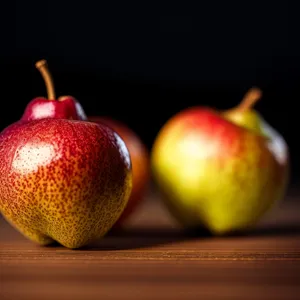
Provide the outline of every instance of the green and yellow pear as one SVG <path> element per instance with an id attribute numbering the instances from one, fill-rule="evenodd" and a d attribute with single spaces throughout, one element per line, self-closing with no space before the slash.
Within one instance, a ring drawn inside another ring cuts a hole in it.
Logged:
<path id="1" fill-rule="evenodd" d="M 252 87 L 248 92 L 239 106 L 229 110 L 221 111 L 208 107 L 197 106 L 182 110 L 168 120 L 157 134 L 151 153 L 151 165 L 154 178 L 163 200 L 173 216 L 186 228 L 205 227 L 213 234 L 220 235 L 247 230 L 253 227 L 273 205 L 284 197 L 289 181 L 289 150 L 285 139 L 262 118 L 252 107 L 261 96 L 261 90 Z"/>

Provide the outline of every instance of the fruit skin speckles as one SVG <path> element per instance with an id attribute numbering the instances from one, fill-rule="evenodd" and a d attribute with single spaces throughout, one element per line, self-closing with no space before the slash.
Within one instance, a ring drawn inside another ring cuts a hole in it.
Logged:
<path id="1" fill-rule="evenodd" d="M 27 122 L 18 122 L 5 129 L 0 136 L 0 208 L 3 215 L 13 226 L 31 240 L 40 244 L 46 245 L 56 241 L 68 248 L 80 248 L 95 239 L 104 236 L 117 220 L 125 208 L 132 189 L 132 175 L 130 158 L 127 148 L 121 145 L 122 141 L 110 128 L 90 122 L 58 119 L 44 119 Z"/>

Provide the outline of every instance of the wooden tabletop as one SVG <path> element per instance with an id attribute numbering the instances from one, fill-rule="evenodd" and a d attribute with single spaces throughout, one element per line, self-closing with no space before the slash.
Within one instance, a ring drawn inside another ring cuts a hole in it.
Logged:
<path id="1" fill-rule="evenodd" d="M 183 232 L 164 208 L 156 194 L 150 193 L 128 225 L 127 229 L 122 232 L 109 234 L 100 241 L 87 248 L 79 250 L 70 250 L 60 246 L 40 247 L 27 240 L 12 228 L 7 222 L 0 218 L 0 300 L 37 299 L 152 299 L 228 299 L 253 300 L 300 299 L 300 192 L 293 190 L 285 200 L 264 219 L 255 230 L 243 236 L 219 237 L 212 237 L 204 233 L 190 234 Z"/>

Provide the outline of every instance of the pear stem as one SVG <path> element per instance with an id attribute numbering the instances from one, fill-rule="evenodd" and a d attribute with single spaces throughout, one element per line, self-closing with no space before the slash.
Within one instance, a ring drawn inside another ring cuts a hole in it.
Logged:
<path id="1" fill-rule="evenodd" d="M 254 105 L 262 96 L 262 92 L 259 88 L 253 87 L 246 93 L 243 99 L 237 108 L 240 111 L 245 111 L 249 109 L 254 106 Z"/>
<path id="2" fill-rule="evenodd" d="M 48 69 L 47 62 L 46 60 L 39 60 L 35 65 L 36 67 L 40 72 L 45 82 L 46 88 L 47 90 L 48 100 L 55 100 L 56 98 L 54 86 L 53 81 L 51 74 Z"/>

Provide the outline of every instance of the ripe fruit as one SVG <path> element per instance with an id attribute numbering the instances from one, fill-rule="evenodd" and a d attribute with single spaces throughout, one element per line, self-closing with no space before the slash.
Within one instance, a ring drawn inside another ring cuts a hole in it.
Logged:
<path id="1" fill-rule="evenodd" d="M 54 113 L 54 117 L 40 118 L 29 121 L 23 119 L 9 126 L 0 133 L 0 210 L 4 217 L 18 230 L 25 236 L 31 240 L 42 245 L 46 245 L 56 241 L 67 248 L 79 248 L 88 244 L 93 240 L 104 236 L 116 222 L 125 208 L 132 189 L 132 179 L 130 155 L 124 142 L 119 135 L 107 126 L 81 120 L 72 120 L 64 118 L 57 118 Z M 66 107 L 62 114 L 69 118 L 68 110 Z"/>
<path id="2" fill-rule="evenodd" d="M 95 122 L 99 124 L 103 123 L 110 127 L 119 134 L 125 143 L 129 151 L 131 158 L 132 165 L 133 185 L 131 194 L 126 207 L 121 216 L 115 225 L 114 228 L 120 227 L 131 217 L 136 210 L 138 206 L 143 200 L 145 196 L 147 190 L 148 184 L 150 177 L 150 167 L 149 154 L 147 149 L 140 138 L 136 133 L 123 123 L 108 117 L 103 117 L 92 116 L 88 117 L 89 121 Z"/>
<path id="3" fill-rule="evenodd" d="M 288 147 L 283 137 L 267 124 L 259 114 L 250 107 L 260 98 L 260 91 L 254 88 L 250 90 L 239 107 L 223 112 L 218 111 L 211 108 L 198 106 L 183 110 L 174 116 L 166 123 L 158 134 L 153 146 L 151 157 L 154 178 L 162 194 L 165 203 L 172 213 L 182 225 L 189 228 L 203 226 L 210 230 L 214 234 L 222 234 L 249 229 L 268 211 L 273 204 L 282 198 L 285 193 L 289 176 L 289 158 Z"/>

